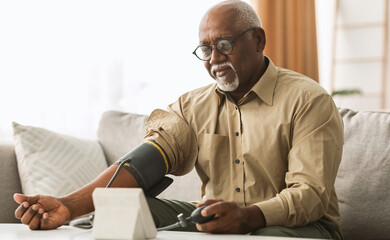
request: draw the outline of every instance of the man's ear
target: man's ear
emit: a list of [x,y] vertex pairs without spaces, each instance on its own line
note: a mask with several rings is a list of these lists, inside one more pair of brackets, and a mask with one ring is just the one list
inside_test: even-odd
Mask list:
[[260,28],[256,28],[255,33],[255,37],[257,45],[257,51],[259,52],[263,52],[265,48],[266,43],[266,39],[265,32],[262,28],[258,27]]

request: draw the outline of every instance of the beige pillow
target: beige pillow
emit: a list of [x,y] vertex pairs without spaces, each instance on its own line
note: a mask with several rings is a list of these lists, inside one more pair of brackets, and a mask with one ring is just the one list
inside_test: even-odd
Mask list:
[[97,140],[87,140],[56,133],[42,128],[21,125],[13,121],[14,141],[18,167],[23,193],[28,195],[41,194],[45,194],[55,196],[63,196],[83,186],[88,183],[100,174],[107,166],[104,154]]

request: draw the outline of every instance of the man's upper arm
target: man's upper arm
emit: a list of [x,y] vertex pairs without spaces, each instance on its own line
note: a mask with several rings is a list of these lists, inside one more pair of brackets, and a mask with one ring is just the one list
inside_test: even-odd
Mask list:
[[184,119],[180,102],[179,101],[169,106],[168,111],[160,110],[160,109],[153,111],[146,123],[146,139],[153,139],[165,150],[168,155],[171,162],[171,168],[169,171],[170,174],[179,175],[183,175],[191,171],[195,164],[198,152],[196,137],[192,129]]
[[339,113],[330,96],[324,94],[316,97],[304,105],[296,114],[293,119],[292,140],[292,145],[288,157],[288,171],[285,178],[286,188],[279,193],[275,198],[262,202],[256,204],[263,212],[268,225],[299,226],[317,220],[325,215],[328,209],[331,193],[334,189],[334,183],[341,157],[343,141],[343,124]]

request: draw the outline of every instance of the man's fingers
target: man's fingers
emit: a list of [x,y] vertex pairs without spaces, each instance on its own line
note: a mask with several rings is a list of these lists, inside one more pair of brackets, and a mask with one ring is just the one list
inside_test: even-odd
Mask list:
[[42,220],[40,225],[40,229],[44,230],[49,229],[50,229],[49,222],[49,214],[45,212],[42,216]]
[[224,201],[214,201],[214,202],[204,209],[203,208],[202,212],[201,212],[203,216],[209,216],[214,214],[217,217],[221,216],[223,212],[227,211],[229,206],[229,203]]
[[26,196],[23,195],[18,193],[15,193],[13,196],[14,200],[19,204],[20,204],[26,200]]
[[23,203],[19,205],[17,209],[16,209],[14,214],[17,219],[21,219],[21,218],[26,211],[28,210],[29,206],[30,206],[28,202],[23,202]]
[[36,215],[38,211],[38,206],[36,205],[32,205],[34,206],[29,207],[27,211],[25,212],[21,218],[21,222],[24,224],[29,225],[30,222],[32,218]]
[[44,213],[44,210],[41,208],[40,208],[35,215],[31,220],[29,224],[29,228],[32,230],[34,230],[39,229],[41,220]]
[[28,203],[33,204],[35,203],[39,200],[40,196],[39,195],[33,196],[26,196],[22,194],[16,193],[13,196],[14,200],[18,203],[20,204],[24,202],[30,202]]

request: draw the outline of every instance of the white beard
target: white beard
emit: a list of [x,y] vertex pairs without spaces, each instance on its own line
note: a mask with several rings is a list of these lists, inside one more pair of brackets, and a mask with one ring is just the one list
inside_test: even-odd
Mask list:
[[236,74],[234,81],[229,83],[230,82],[226,82],[226,77],[216,77],[217,84],[219,88],[223,91],[227,92],[231,92],[237,89],[239,85],[239,82],[238,77]]
[[[239,80],[236,72],[233,66],[230,62],[225,62],[223,63],[214,65],[211,67],[211,71],[212,75],[215,79],[217,82],[218,87],[223,91],[227,92],[231,92],[237,89],[239,85]],[[218,77],[214,75],[214,71],[220,67],[224,67],[222,66],[227,66],[231,67],[235,74],[234,79],[233,81],[229,83],[229,82],[226,81],[227,76]]]

